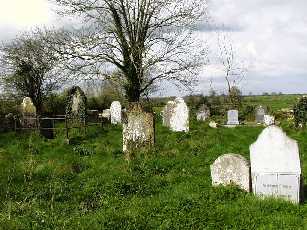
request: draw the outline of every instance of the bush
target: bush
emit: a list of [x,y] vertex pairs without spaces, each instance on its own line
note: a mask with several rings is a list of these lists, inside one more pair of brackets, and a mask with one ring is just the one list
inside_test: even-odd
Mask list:
[[306,126],[307,118],[307,97],[303,96],[305,97],[300,98],[298,102],[294,107],[293,109],[294,113],[294,118],[295,124],[297,127],[301,125],[305,127]]

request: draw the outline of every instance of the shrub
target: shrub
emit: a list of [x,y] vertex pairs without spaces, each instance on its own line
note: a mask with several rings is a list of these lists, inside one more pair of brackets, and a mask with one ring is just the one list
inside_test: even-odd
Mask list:
[[294,107],[293,109],[294,111],[294,116],[295,124],[296,126],[303,125],[301,126],[306,126],[307,118],[307,97],[303,96],[305,97],[300,98],[298,102]]

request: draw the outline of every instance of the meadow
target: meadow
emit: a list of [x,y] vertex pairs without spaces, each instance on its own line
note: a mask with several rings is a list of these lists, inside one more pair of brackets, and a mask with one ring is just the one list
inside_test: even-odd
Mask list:
[[[126,161],[123,156],[121,127],[108,125],[103,127],[90,127],[85,136],[75,135],[70,145],[66,145],[64,133],[58,133],[55,140],[47,140],[35,133],[0,133],[0,228],[5,229],[307,229],[307,202],[297,205],[285,201],[273,199],[261,199],[232,186],[211,187],[210,166],[218,156],[227,153],[238,153],[249,159],[249,145],[255,142],[263,127],[239,127],[232,129],[225,128],[211,129],[208,124],[191,119],[189,133],[174,133],[162,126],[159,117],[156,123],[156,146],[147,152],[139,152],[133,161]],[[287,121],[280,124],[288,135],[299,142],[302,171],[306,176],[307,170],[307,130],[296,130]],[[307,198],[306,179],[304,193]]]

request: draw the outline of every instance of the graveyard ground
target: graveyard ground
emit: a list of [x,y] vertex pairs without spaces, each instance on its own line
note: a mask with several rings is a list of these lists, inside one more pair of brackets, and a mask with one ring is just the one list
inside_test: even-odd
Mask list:
[[[148,153],[140,154],[135,160],[128,162],[124,160],[121,149],[121,127],[90,127],[85,137],[75,137],[71,146],[65,143],[64,134],[59,134],[55,140],[46,140],[36,134],[22,134],[8,133],[0,135],[0,229],[164,229],[307,229],[307,201],[299,206],[284,201],[268,199],[262,200],[235,187],[211,187],[210,166],[219,155],[226,153],[240,153],[249,159],[249,145],[254,142],[261,131],[263,127],[249,127],[210,129],[207,123],[202,123],[192,120],[189,133],[172,133],[162,126],[158,119],[156,131],[156,146]],[[303,174],[307,175],[307,131],[297,131],[285,122],[282,126],[287,134],[299,142]],[[305,178],[305,196],[307,197],[307,179]]]

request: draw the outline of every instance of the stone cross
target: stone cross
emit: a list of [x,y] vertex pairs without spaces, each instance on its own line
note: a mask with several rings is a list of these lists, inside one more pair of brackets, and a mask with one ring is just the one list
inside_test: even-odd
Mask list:
[[119,101],[113,101],[111,104],[110,108],[111,116],[111,124],[121,124],[122,118],[122,112],[121,105]]
[[232,184],[237,185],[244,190],[248,192],[250,191],[250,165],[248,161],[242,156],[237,154],[224,154],[216,159],[210,167],[211,170],[212,184],[214,186],[222,184],[223,185],[228,185]]
[[229,110],[227,113],[227,125],[239,125],[238,116],[238,110]]
[[182,131],[187,132],[189,131],[189,110],[186,104],[183,99],[179,97],[174,100],[175,104],[172,110],[172,112],[170,116],[170,129],[173,131],[178,132]]
[[123,150],[126,154],[126,159],[130,159],[134,151],[142,148],[148,148],[154,145],[155,139],[154,121],[154,117],[152,113],[144,112],[140,104],[136,103],[132,103],[129,107],[126,113],[123,124]]
[[298,143],[296,141],[288,137],[282,130],[282,129],[276,126],[269,126],[262,131],[257,140],[257,141],[250,146],[251,175],[252,177],[252,187],[254,194],[261,196],[270,196],[282,198],[298,204],[300,200],[301,176],[301,170]]

